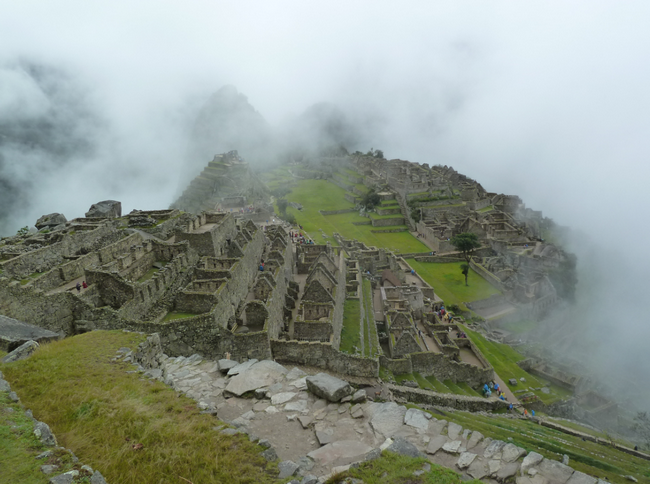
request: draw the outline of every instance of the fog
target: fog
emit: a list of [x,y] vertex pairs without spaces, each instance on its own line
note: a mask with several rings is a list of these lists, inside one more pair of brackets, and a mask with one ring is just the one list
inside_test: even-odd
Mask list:
[[[41,2],[4,2],[0,4],[0,232],[7,236],[46,213],[62,212],[69,218],[82,216],[92,203],[105,199],[122,200],[124,210],[166,208],[207,160],[190,159],[188,145],[198,113],[213,93],[224,85],[233,84],[274,131],[290,124],[314,104],[324,102],[337,106],[356,131],[348,149],[381,148],[387,157],[450,166],[482,183],[487,190],[519,195],[528,206],[572,229],[571,249],[578,254],[581,283],[575,322],[585,333],[585,346],[574,341],[576,354],[593,356],[591,363],[611,383],[624,374],[641,384],[650,381],[649,325],[645,306],[650,258],[646,253],[650,138],[650,32],[646,24],[650,8],[648,2],[534,2],[498,4],[491,2],[328,2],[151,2],[99,4],[79,1]],[[246,157],[247,145],[237,149]]]

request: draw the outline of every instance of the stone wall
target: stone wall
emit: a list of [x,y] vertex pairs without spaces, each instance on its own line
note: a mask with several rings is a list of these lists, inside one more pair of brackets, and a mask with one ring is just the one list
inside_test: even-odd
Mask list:
[[488,399],[477,397],[434,392],[420,389],[388,384],[387,386],[394,396],[405,398],[410,402],[428,405],[448,407],[471,412],[477,412],[486,411],[490,412],[508,408],[509,403],[495,398]]
[[379,364],[378,359],[364,358],[339,352],[328,343],[275,340],[271,340],[271,347],[273,358],[282,363],[290,363],[316,367],[337,373],[360,377],[377,378],[379,373]]
[[413,371],[418,372],[424,376],[432,376],[441,381],[449,379],[455,383],[464,382],[476,389],[494,378],[494,370],[490,367],[486,368],[482,368],[463,362],[456,362],[440,353],[424,352],[420,353],[413,353],[409,355],[413,366]]
[[390,371],[394,374],[398,375],[412,373],[413,367],[410,358],[407,357],[403,359],[392,359],[382,355],[379,358],[380,365]]
[[399,225],[404,225],[405,221],[404,217],[396,217],[392,218],[372,219],[371,218],[373,227],[379,227]]
[[294,321],[293,339],[301,341],[331,342],[333,335],[333,326],[331,322],[327,321],[297,321]]

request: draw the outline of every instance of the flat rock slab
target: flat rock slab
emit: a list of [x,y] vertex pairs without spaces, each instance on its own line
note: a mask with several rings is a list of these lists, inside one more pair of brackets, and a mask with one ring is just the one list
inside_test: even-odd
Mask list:
[[388,403],[375,404],[373,411],[373,415],[370,421],[373,430],[380,433],[385,437],[389,437],[395,434],[402,428],[405,414],[406,414],[406,407],[398,405],[394,402],[386,402]]
[[478,431],[474,431],[471,435],[469,440],[467,444],[467,449],[470,450],[483,440],[484,436],[479,432]]
[[463,430],[463,427],[453,422],[449,422],[448,427],[448,435],[449,439],[453,440],[457,440]]
[[519,469],[520,466],[518,462],[512,462],[501,466],[501,468],[497,471],[496,476],[498,480],[502,482],[515,475]]
[[362,460],[374,448],[362,442],[349,440],[341,440],[326,445],[307,454],[310,457],[317,463],[321,465],[329,465],[334,466],[345,465]]
[[477,454],[472,453],[468,452],[464,452],[462,453],[461,453],[457,463],[457,465],[460,469],[464,469],[470,466],[477,456]]
[[274,405],[280,405],[285,403],[288,402],[294,398],[297,394],[296,392],[281,392],[283,393],[278,393],[272,396],[271,399],[271,404]]
[[[235,395],[240,396],[247,392],[272,385],[286,374],[287,370],[281,365],[272,361],[266,360],[249,365],[248,369],[240,372],[231,378],[226,386],[225,391]],[[235,370],[242,365],[237,365],[229,371]],[[222,368],[221,362],[218,367]],[[224,361],[232,361],[230,360],[221,360]]]
[[252,359],[245,362],[235,366],[229,369],[227,373],[228,376],[232,376],[237,375],[247,370],[251,367],[256,363],[259,361],[256,359]]
[[523,460],[521,466],[522,473],[526,473],[530,468],[536,466],[541,463],[544,458],[541,454],[534,452],[530,452]]
[[430,415],[418,409],[411,408],[406,411],[404,418],[404,423],[409,426],[426,431],[428,430],[429,422]]
[[325,373],[318,373],[317,375],[308,377],[306,379],[308,390],[314,394],[331,402],[339,402],[342,398],[352,394],[352,389],[349,383]]
[[479,458],[477,459],[475,458],[470,465],[466,471],[468,475],[475,479],[482,479],[488,475],[488,467],[486,462]]
[[450,441],[446,443],[442,446],[442,450],[448,453],[459,453],[462,443],[459,439],[454,441]]
[[31,340],[38,342],[45,342],[60,339],[60,335],[54,332],[4,316],[0,315],[0,351],[10,352],[19,346]]
[[506,444],[505,442],[497,440],[493,440],[484,451],[484,456],[486,459],[490,459],[497,454],[501,453]]
[[218,364],[220,371],[225,372],[229,371],[232,368],[239,365],[239,363],[233,360],[226,359],[222,359],[218,361]]
[[403,438],[397,437],[390,446],[388,446],[387,450],[401,455],[404,455],[415,458],[422,457],[427,457],[423,453],[418,450],[416,446],[407,440]]
[[567,484],[596,484],[597,479],[594,478],[579,471],[575,471],[571,476],[567,482]]
[[574,469],[560,462],[548,459],[545,459],[539,464],[538,469],[542,475],[555,484],[565,484],[570,478],[574,472]]
[[515,445],[511,443],[507,443],[502,450],[502,461],[507,463],[516,461],[520,457],[526,454],[526,450]]
[[449,440],[447,436],[441,435],[431,438],[425,451],[429,454],[434,454],[440,450]]

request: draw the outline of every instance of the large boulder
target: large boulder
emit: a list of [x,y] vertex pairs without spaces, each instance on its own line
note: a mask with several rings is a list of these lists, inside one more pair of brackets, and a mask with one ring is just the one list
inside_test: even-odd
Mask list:
[[60,213],[53,213],[41,216],[34,225],[39,230],[46,228],[54,227],[58,225],[65,224],[67,221],[66,217]]
[[239,396],[256,389],[268,387],[281,380],[287,372],[287,369],[275,362],[269,360],[265,360],[260,362],[256,362],[247,369],[231,378],[225,389],[226,392]]
[[339,402],[342,398],[352,394],[352,389],[349,383],[325,373],[319,373],[318,375],[312,376],[306,378],[307,386],[310,392],[331,402]]
[[1,315],[0,316],[0,350],[10,352],[19,346],[31,340],[36,341],[41,343],[60,339],[60,335],[54,332]]
[[113,200],[105,200],[92,205],[89,210],[85,215],[85,217],[90,218],[118,218],[122,216],[122,211],[121,202]]
[[40,345],[36,342],[30,340],[15,349],[0,360],[1,363],[8,363],[25,359],[29,357]]

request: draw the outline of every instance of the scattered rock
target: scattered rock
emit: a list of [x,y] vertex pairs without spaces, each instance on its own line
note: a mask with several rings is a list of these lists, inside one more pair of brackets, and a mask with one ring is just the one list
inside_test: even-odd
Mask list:
[[331,443],[324,446],[309,453],[308,456],[310,457],[320,465],[329,465],[333,466],[340,465],[345,465],[354,462],[361,461],[373,448],[362,442],[350,440],[343,440]]
[[471,464],[477,456],[478,455],[473,453],[467,452],[462,452],[458,460],[456,465],[461,469],[464,469],[470,466]]
[[447,442],[442,446],[442,450],[448,453],[459,453],[462,442],[459,440],[454,440],[456,441],[451,441]]
[[522,474],[526,473],[529,469],[533,467],[538,465],[544,458],[541,454],[534,452],[530,452],[523,460],[521,466],[521,470]]
[[298,420],[303,428],[305,429],[309,428],[309,426],[313,421],[313,417],[303,415],[298,417]]
[[426,431],[428,430],[429,422],[426,416],[429,415],[428,414],[418,409],[411,408],[406,411],[404,418],[404,423],[409,426]]
[[307,377],[307,388],[314,394],[331,402],[338,402],[342,398],[352,393],[352,389],[349,383],[325,373],[320,373],[314,376]]
[[638,482],[638,481],[634,476],[628,475],[623,476],[628,480],[632,482]]
[[479,432],[478,431],[474,431],[471,435],[469,440],[467,444],[467,448],[468,450],[473,448],[474,447],[483,440],[484,436]]
[[300,483],[301,484],[318,484],[319,480],[316,476],[309,474],[305,476],[304,477]]
[[50,474],[51,474],[56,471],[60,467],[57,465],[42,465],[40,468],[41,472],[42,472],[47,475]]
[[231,369],[237,366],[239,363],[233,360],[226,359],[222,359],[218,361],[219,369],[221,372],[225,373]]
[[509,384],[515,386],[519,383],[518,382],[515,378],[511,378],[510,380],[509,378]]
[[278,478],[281,479],[285,479],[294,475],[297,471],[299,467],[295,462],[287,460],[289,461],[283,461],[278,464],[279,473]]
[[286,380],[289,381],[293,381],[301,378],[306,376],[307,375],[304,371],[299,369],[299,368],[294,367],[293,369],[289,371],[286,375]]
[[571,476],[567,483],[568,484],[596,484],[597,479],[576,470]]
[[569,465],[569,460],[570,460],[568,455],[566,454],[564,454],[562,458],[562,463],[565,465]]
[[361,403],[365,401],[367,397],[366,391],[363,389],[359,389],[361,390],[356,391],[352,396],[351,402],[356,404],[357,403]]
[[559,484],[565,484],[570,478],[574,471],[572,468],[560,462],[548,459],[544,459],[539,465],[538,468],[541,474],[549,480]]
[[259,361],[256,359],[250,359],[250,360],[235,366],[229,369],[227,373],[228,376],[234,376],[239,374],[247,370],[257,363]]
[[328,444],[332,441],[333,429],[327,429],[325,430],[317,430],[315,433],[316,437],[318,441],[321,446]]
[[498,440],[493,440],[487,447],[484,452],[484,456],[486,459],[490,459],[496,454],[501,452],[506,445],[506,443]]
[[271,404],[274,405],[280,405],[290,401],[290,400],[294,398],[297,394],[296,392],[284,392],[273,395],[271,398]]
[[515,475],[519,469],[519,462],[512,462],[501,466],[499,470],[497,471],[496,476],[500,482],[504,482]]
[[35,341],[31,340],[26,342],[3,357],[0,362],[4,363],[8,363],[17,361],[25,359],[29,357],[40,345]]
[[103,476],[99,471],[95,470],[90,479],[91,484],[108,484]]
[[526,454],[526,450],[515,445],[510,442],[503,447],[502,452],[502,461],[507,463],[516,461],[521,456]]
[[463,427],[453,422],[449,422],[448,427],[448,436],[450,440],[457,440],[463,430]]
[[385,437],[390,437],[403,427],[403,420],[406,413],[406,407],[398,405],[394,402],[386,402],[388,403],[373,404],[373,415],[370,422],[371,426],[375,431],[380,433]]
[[402,455],[404,455],[416,458],[419,457],[426,457],[425,454],[419,451],[416,446],[404,438],[398,437],[393,442],[386,450]]
[[426,451],[429,454],[434,454],[444,446],[449,441],[448,437],[443,435],[439,435],[439,436],[432,438],[427,446]]
[[34,426],[34,434],[44,445],[49,446],[56,446],[57,442],[55,437],[47,424],[43,422],[37,421]]
[[364,413],[361,407],[361,405],[357,404],[350,408],[350,413],[353,419],[354,417],[355,419],[364,417]]
[[486,463],[482,459],[478,458],[479,459],[474,459],[466,471],[468,475],[475,479],[482,479],[488,475],[488,467]]
[[274,448],[270,448],[262,452],[261,454],[267,461],[271,462],[277,460],[278,458],[277,454]]

